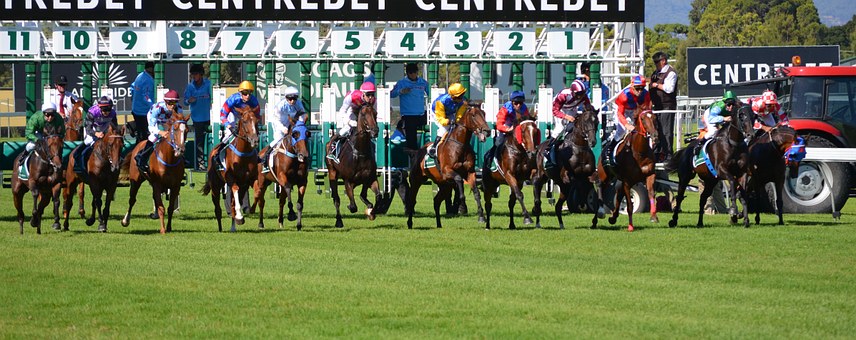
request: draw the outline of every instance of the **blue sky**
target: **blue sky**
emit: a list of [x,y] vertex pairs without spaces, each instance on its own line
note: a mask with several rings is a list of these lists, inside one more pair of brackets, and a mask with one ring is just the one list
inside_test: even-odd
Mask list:
[[[646,0],[646,6],[645,23],[647,27],[652,27],[656,24],[665,23],[678,23],[689,24],[688,14],[691,9],[691,0]],[[856,12],[856,6],[848,5],[852,0],[815,0],[815,5],[818,10],[822,23],[828,26],[842,25],[851,19]]]

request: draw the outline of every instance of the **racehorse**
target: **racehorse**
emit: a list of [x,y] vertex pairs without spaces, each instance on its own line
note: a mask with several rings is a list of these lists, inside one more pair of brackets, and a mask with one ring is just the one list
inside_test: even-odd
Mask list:
[[[644,180],[647,188],[649,201],[651,202],[650,209],[651,222],[659,222],[656,211],[654,184],[655,178],[655,157],[653,149],[659,142],[657,115],[647,108],[641,106],[635,111],[633,120],[635,129],[626,133],[624,137],[615,147],[614,166],[605,162],[605,154],[601,155],[597,176],[600,186],[598,193],[599,204],[603,203],[603,194],[615,178],[623,184],[620,191],[616,184],[614,207],[608,223],[615,224],[619,213],[621,198],[626,197],[626,207],[628,215],[628,231],[634,231],[632,216],[633,206],[631,195],[633,186]],[[596,228],[597,220],[593,219],[592,228]]]
[[61,185],[62,158],[63,140],[50,125],[45,128],[44,137],[36,141],[35,146],[26,164],[29,176],[27,180],[20,180],[19,173],[20,155],[15,158],[11,184],[14,204],[16,209],[21,234],[23,234],[24,215],[23,210],[23,196],[28,190],[32,194],[34,201],[30,225],[37,229],[37,234],[41,234],[41,219],[45,208],[50,201],[54,201],[54,223],[52,227],[56,230],[60,230],[59,217],[59,196]]
[[567,202],[569,211],[582,210],[578,207],[583,204],[593,188],[593,175],[597,169],[597,161],[592,149],[597,141],[598,117],[599,111],[589,107],[575,118],[574,128],[570,134],[564,138],[562,144],[556,146],[554,158],[557,164],[549,169],[545,167],[542,157],[550,157],[548,148],[550,144],[549,140],[540,144],[537,151],[536,171],[532,181],[534,198],[533,213],[536,217],[536,227],[540,228],[541,204],[541,191],[544,184],[551,180],[559,185],[560,191],[559,198],[556,202],[554,208],[560,229],[564,229],[562,214],[562,205]]
[[[160,222],[160,234],[172,231],[171,226],[172,216],[180,193],[181,183],[184,178],[184,170],[185,164],[184,155],[187,132],[187,117],[173,108],[173,112],[164,127],[167,132],[167,136],[157,141],[149,157],[143,161],[148,162],[150,168],[147,173],[141,172],[134,160],[136,156],[145,146],[145,141],[139,143],[126,157],[122,164],[123,169],[127,168],[129,172],[130,188],[128,209],[121,223],[125,227],[129,226],[132,210],[136,201],[136,195],[143,181],[148,180],[152,187],[152,195]],[[165,212],[162,197],[163,193],[168,193],[169,206]],[[166,225],[164,223],[164,214],[168,215]]]
[[[535,153],[540,137],[540,131],[537,126],[537,122],[533,120],[525,120],[518,125],[507,137],[503,145],[494,150],[495,158],[498,165],[497,171],[491,171],[491,164],[487,164],[487,159],[482,168],[482,189],[485,201],[486,229],[490,229],[490,221],[492,209],[492,196],[500,185],[505,184],[511,188],[508,204],[510,221],[508,229],[515,229],[513,211],[516,201],[519,201],[524,219],[524,224],[531,224],[532,220],[524,204],[522,189],[524,181],[531,179],[535,164]],[[520,135],[520,140],[516,137]]]
[[427,178],[431,180],[439,186],[439,191],[434,198],[435,221],[437,229],[442,227],[439,214],[440,204],[450,196],[454,185],[459,193],[458,199],[462,205],[465,200],[463,186],[465,181],[471,188],[477,204],[479,217],[483,220],[483,209],[478,188],[475,184],[475,158],[469,143],[473,133],[477,133],[480,142],[484,142],[491,129],[485,121],[485,114],[479,104],[470,102],[466,111],[459,121],[449,126],[449,130],[440,144],[436,146],[436,166],[426,167],[424,162],[429,144],[425,145],[417,151],[411,166],[409,177],[410,186],[405,212],[408,216],[408,228],[412,228],[412,221],[418,190]]
[[788,169],[792,179],[797,177],[800,158],[790,152],[791,148],[797,141],[796,131],[788,126],[777,126],[762,134],[753,140],[748,149],[749,164],[747,190],[755,193],[755,208],[756,212],[755,219],[756,224],[760,224],[760,205],[761,198],[766,193],[765,184],[772,182],[775,188],[776,200],[775,206],[779,225],[784,225],[782,213],[783,205],[782,195],[786,169]]
[[245,221],[243,214],[242,199],[247,193],[249,188],[258,177],[258,155],[259,135],[257,127],[258,119],[255,114],[249,106],[234,109],[240,117],[237,122],[233,141],[226,146],[226,150],[222,151],[225,155],[223,163],[224,170],[217,169],[220,163],[216,158],[220,155],[216,147],[209,156],[209,166],[207,176],[207,181],[202,190],[203,195],[211,194],[211,198],[215,209],[215,215],[218,225],[218,231],[222,232],[222,211],[220,203],[221,188],[225,186],[229,191],[225,202],[232,218],[231,232],[236,231],[236,225],[243,225]]
[[65,122],[65,127],[66,131],[64,141],[77,141],[81,140],[85,110],[83,106],[83,100],[79,100],[74,103],[71,111],[67,115],[68,118]]
[[743,218],[745,227],[749,226],[748,216],[746,212],[745,189],[746,175],[749,165],[747,141],[752,138],[752,133],[744,128],[752,124],[746,124],[747,116],[744,109],[739,111],[732,121],[726,121],[717,132],[707,151],[709,159],[714,171],[710,170],[705,161],[694,167],[694,160],[695,156],[692,151],[698,141],[691,143],[689,147],[679,150],[666,166],[670,173],[677,171],[679,178],[679,185],[672,217],[669,223],[670,228],[676,226],[686,187],[691,179],[697,174],[703,183],[704,189],[700,196],[697,227],[703,227],[704,206],[716,185],[723,179],[728,180],[731,203],[729,210],[732,223],[737,223],[738,218],[737,205],[738,198],[743,206],[743,210],[740,214]]
[[[283,207],[287,198],[289,211],[288,216],[289,221],[297,220],[297,231],[302,229],[303,200],[308,180],[308,165],[309,155],[307,139],[311,137],[310,133],[306,127],[302,125],[292,128],[291,133],[283,137],[281,141],[273,151],[270,157],[272,165],[268,172],[262,172],[263,167],[259,165],[258,178],[254,187],[254,201],[259,205],[259,228],[264,228],[263,220],[266,188],[271,183],[277,183],[281,188],[279,199],[279,213],[278,217],[279,227],[282,228],[283,218]],[[297,213],[295,213],[291,199],[291,190],[295,184],[298,188]],[[263,156],[267,149],[263,149],[259,154]]]
[[[374,220],[377,214],[382,214],[386,212],[389,203],[382,196],[379,190],[377,178],[376,147],[373,140],[377,137],[379,130],[377,123],[377,111],[370,105],[362,105],[357,116],[357,126],[348,138],[339,140],[339,163],[327,158],[326,162],[328,170],[328,179],[332,197],[336,211],[336,228],[344,227],[340,211],[340,197],[338,191],[338,179],[342,179],[345,187],[345,192],[349,199],[348,210],[354,214],[357,210],[354,198],[354,187],[362,185],[360,199],[366,206],[365,214],[369,220]],[[370,187],[375,195],[375,205],[367,199],[367,191]],[[329,141],[325,148],[329,154],[333,145]]]
[[[121,164],[121,151],[124,145],[124,129],[110,125],[104,133],[104,137],[95,141],[92,146],[91,155],[87,161],[85,174],[79,174],[74,171],[75,157],[70,157],[65,174],[65,183],[63,189],[63,196],[64,200],[63,211],[64,224],[62,230],[68,230],[69,224],[68,220],[73,203],[74,190],[78,190],[79,204],[79,213],[81,218],[85,218],[83,183],[88,184],[93,198],[91,216],[85,221],[88,226],[94,225],[96,210],[98,214],[100,223],[97,231],[106,232],[110,211],[110,206],[116,190]],[[106,198],[103,202],[103,212],[101,196],[106,190]],[[78,148],[86,147],[82,143]]]

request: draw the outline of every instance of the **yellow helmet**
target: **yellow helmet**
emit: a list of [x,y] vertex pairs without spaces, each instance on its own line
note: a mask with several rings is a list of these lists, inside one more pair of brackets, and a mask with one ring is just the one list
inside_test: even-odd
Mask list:
[[450,85],[448,89],[448,92],[451,96],[455,97],[459,97],[463,95],[466,91],[466,89],[462,84],[458,83],[453,83],[455,84]]
[[246,81],[241,82],[238,88],[239,91],[254,91],[254,87],[252,83],[248,81],[244,80]]

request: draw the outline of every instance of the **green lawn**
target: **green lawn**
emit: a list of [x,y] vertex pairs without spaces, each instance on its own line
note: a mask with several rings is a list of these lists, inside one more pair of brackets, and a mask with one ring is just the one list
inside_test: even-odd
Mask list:
[[651,224],[645,215],[635,220],[636,232],[626,233],[626,215],[612,228],[602,219],[600,231],[587,229],[590,216],[565,216],[566,230],[557,230],[554,216],[546,216],[541,230],[517,223],[522,230],[507,231],[506,198],[495,199],[494,230],[485,231],[473,215],[445,220],[444,229],[433,229],[429,187],[423,187],[414,230],[407,230],[398,197],[388,215],[369,222],[359,214],[346,216],[344,229],[335,229],[331,199],[308,190],[304,230],[298,233],[289,221],[283,229],[276,228],[272,196],[268,202],[268,230],[258,231],[256,214],[236,233],[217,233],[210,200],[186,186],[172,235],[159,235],[156,222],[142,217],[151,210],[149,185],[144,185],[131,227],[123,229],[118,222],[127,207],[127,188],[120,188],[107,234],[98,233],[78,218],[71,219],[71,232],[55,232],[47,225],[40,236],[29,226],[19,236],[9,189],[3,189],[0,199],[10,207],[0,212],[0,338],[176,338],[301,337],[398,338],[695,338],[851,338],[856,332],[856,240],[853,205],[846,207],[841,221],[832,221],[830,215],[785,215],[787,226],[776,226],[774,215],[762,215],[762,225],[747,229],[728,225],[726,215],[706,216],[707,228],[695,228],[698,194],[690,194],[678,229],[667,228],[668,213],[660,213],[661,224]]

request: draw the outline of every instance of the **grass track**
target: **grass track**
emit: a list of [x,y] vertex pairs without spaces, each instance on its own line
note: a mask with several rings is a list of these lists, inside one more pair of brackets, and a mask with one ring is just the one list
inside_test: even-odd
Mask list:
[[[740,338],[851,338],[856,332],[856,239],[852,204],[846,207],[841,222],[833,222],[829,215],[788,215],[785,227],[773,226],[774,215],[762,215],[762,225],[747,229],[727,225],[726,215],[706,216],[707,228],[694,228],[698,194],[692,194],[685,204],[678,229],[666,228],[667,214],[660,213],[661,224],[651,225],[643,215],[636,220],[637,233],[625,233],[626,216],[621,216],[616,227],[588,230],[589,215],[565,217],[568,230],[555,230],[555,217],[546,216],[541,231],[521,224],[518,211],[518,231],[506,230],[506,195],[495,200],[494,230],[484,231],[473,216],[444,220],[444,229],[433,229],[429,190],[422,190],[415,230],[407,230],[398,197],[389,214],[371,222],[356,214],[345,218],[345,229],[335,229],[331,200],[308,190],[304,232],[296,232],[291,222],[283,229],[276,228],[272,198],[268,198],[267,230],[256,230],[257,215],[251,215],[237,233],[216,233],[210,199],[184,187],[181,211],[170,235],[159,236],[155,222],[142,217],[150,211],[150,189],[144,184],[131,226],[123,229],[118,222],[127,205],[127,188],[120,188],[107,234],[101,234],[72,217],[71,232],[59,233],[45,227],[41,236],[28,226],[20,237],[11,204],[0,213],[0,338],[62,337],[207,338],[265,337],[444,338],[476,337],[507,338],[609,337],[678,338],[699,337]],[[8,188],[0,194],[1,202],[12,202]]]

